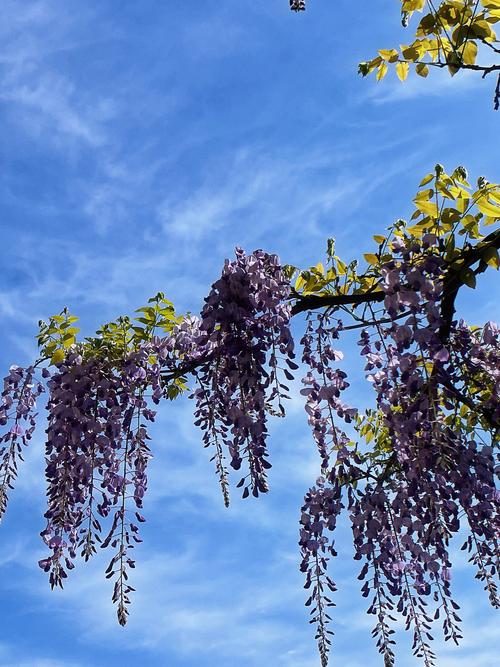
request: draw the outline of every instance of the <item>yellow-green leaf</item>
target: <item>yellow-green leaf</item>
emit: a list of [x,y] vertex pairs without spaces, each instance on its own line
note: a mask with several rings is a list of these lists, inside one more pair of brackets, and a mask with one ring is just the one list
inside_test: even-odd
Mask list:
[[434,178],[434,174],[433,173],[429,173],[423,178],[419,185],[419,187],[422,187],[430,182]]
[[415,48],[415,45],[407,46],[403,46],[402,44],[401,48],[401,52],[404,58],[409,61],[413,61],[414,62],[418,60],[419,56],[419,52],[417,48]]
[[387,73],[388,67],[386,62],[385,61],[380,64],[380,65],[377,70],[377,74],[376,77],[377,81],[379,81],[384,78],[384,77]]
[[424,78],[428,77],[429,71],[429,67],[424,63],[418,63],[416,66],[416,73],[420,76]]
[[477,200],[477,206],[482,213],[487,216],[496,218],[500,218],[500,207],[488,201],[487,195],[484,195]]
[[415,199],[415,204],[418,209],[422,212],[434,218],[438,218],[438,212],[436,203],[430,201]]
[[51,358],[51,362],[50,363],[54,365],[60,363],[64,360],[65,354],[63,350],[63,349],[58,348],[53,354]]
[[464,284],[469,287],[473,289],[476,287],[476,277],[474,273],[471,269],[466,269],[460,273],[460,277],[463,283]]
[[487,41],[493,39],[495,35],[493,31],[489,25],[485,20],[477,19],[470,24],[470,32],[471,36],[476,37],[483,39]]
[[398,53],[396,49],[391,49],[389,50],[379,50],[378,52],[384,61],[392,62],[396,61],[398,57]]
[[347,271],[347,267],[345,263],[337,257],[336,261],[337,267],[337,271],[339,275],[345,275]]
[[498,270],[500,267],[500,257],[497,249],[492,247],[486,249],[482,254],[482,259],[490,266]]
[[462,223],[463,227],[467,229],[472,227],[473,226],[478,223],[478,219],[474,215],[470,214],[466,214],[468,215],[463,216],[461,220],[461,225]]
[[365,259],[369,264],[374,265],[378,264],[379,260],[379,259],[376,254],[371,253],[367,253],[363,255]]
[[414,236],[420,238],[422,237],[424,232],[428,229],[429,225],[428,218],[427,218],[422,222],[407,228],[407,231]]
[[303,276],[301,275],[299,275],[296,280],[295,285],[295,290],[298,291],[304,286],[306,282]]
[[478,51],[477,45],[475,42],[468,40],[463,48],[462,58],[465,64],[475,64]]
[[434,195],[434,189],[431,188],[419,191],[415,198],[415,200],[427,200],[431,199]]
[[402,6],[403,11],[411,12],[420,10],[424,7],[425,3],[425,0],[404,0],[403,3],[403,8]]
[[496,203],[498,203],[500,206],[500,191],[496,191],[492,190],[488,193],[488,197]]
[[467,209],[468,209],[470,200],[466,197],[463,197],[456,200],[456,206],[459,212],[463,214]]
[[406,62],[398,62],[396,65],[396,71],[398,78],[402,81],[403,81],[407,78],[409,70],[409,64]]

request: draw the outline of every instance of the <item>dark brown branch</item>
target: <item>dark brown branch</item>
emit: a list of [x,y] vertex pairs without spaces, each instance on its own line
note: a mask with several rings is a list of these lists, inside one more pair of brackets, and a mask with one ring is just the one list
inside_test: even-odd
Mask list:
[[315,295],[299,296],[292,309],[292,316],[303,312],[330,306],[353,305],[359,305],[365,303],[370,303],[384,301],[385,293],[379,290],[376,291],[358,294],[338,295],[329,295],[321,296]]
[[207,356],[207,357],[186,363],[181,361],[179,367],[174,370],[171,370],[161,374],[163,382],[171,382],[177,379],[183,378],[191,373],[193,373],[199,368],[207,364],[212,360],[213,356]]
[[496,53],[500,54],[500,48],[495,47],[492,43],[488,42],[483,38],[481,38],[481,40],[482,44],[488,47]]
[[489,74],[500,70],[500,64],[488,65],[467,64],[462,61],[455,62],[445,61],[416,61],[399,58],[391,62],[404,63],[411,65],[416,64],[420,64],[441,69],[449,67],[453,67],[457,72],[461,70],[468,70],[480,72],[482,73],[482,78],[485,78]]
[[346,331],[355,330],[377,325],[395,322],[407,316],[411,315],[411,311],[406,311],[396,316],[384,318],[377,320],[363,321],[358,324],[343,327],[341,331]]
[[[458,63],[457,64],[453,63],[435,63],[436,66],[441,67],[447,67],[451,66],[456,68],[458,70],[470,70],[475,71],[482,72],[482,78],[485,78],[489,74],[496,71],[500,71],[500,64],[497,64],[489,66],[476,65],[472,64]],[[428,65],[433,65],[433,63],[425,63]]]
[[[494,103],[494,110],[498,110],[500,107],[500,64],[496,64],[487,66],[472,64],[468,64],[461,62],[444,62],[440,61],[434,62],[421,62],[428,67],[444,68],[449,67],[453,67],[457,72],[461,70],[469,70],[479,72],[481,72],[483,79],[492,72],[498,72],[498,76],[493,99]],[[412,64],[415,62],[403,59],[398,59],[397,62],[402,63]]]

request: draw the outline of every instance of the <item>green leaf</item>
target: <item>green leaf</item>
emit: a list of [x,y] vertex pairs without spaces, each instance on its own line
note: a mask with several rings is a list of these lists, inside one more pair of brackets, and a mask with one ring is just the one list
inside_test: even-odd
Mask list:
[[389,62],[394,62],[396,61],[398,57],[398,53],[396,49],[391,49],[387,50],[379,50],[378,52],[383,60]]
[[409,66],[408,62],[398,62],[396,65],[396,72],[398,77],[401,81],[405,81],[408,75],[409,71]]
[[377,74],[376,77],[377,81],[379,81],[384,78],[387,73],[388,68],[387,64],[384,60],[379,66],[377,70]]
[[486,194],[479,198],[476,203],[479,210],[484,214],[490,217],[500,218],[500,206],[497,205],[488,201],[488,195]]
[[295,290],[298,291],[306,284],[306,280],[302,273],[297,277],[295,284]]
[[436,203],[428,200],[420,199],[415,199],[415,205],[421,212],[434,218],[438,218],[438,211]]
[[337,267],[337,271],[339,275],[345,275],[347,271],[347,267],[345,263],[337,257],[336,263]]
[[460,274],[460,278],[463,284],[473,289],[476,287],[476,277],[474,273],[471,269],[464,269]]
[[478,50],[477,44],[475,42],[468,40],[464,47],[462,55],[464,63],[471,65],[475,64],[477,56]]
[[372,265],[376,265],[379,263],[379,259],[377,255],[372,253],[368,253],[364,254],[364,257],[367,262]]
[[53,365],[60,363],[64,360],[65,356],[65,353],[63,349],[59,348],[52,355],[50,363]]
[[332,259],[335,253],[335,239],[333,238],[328,238],[327,241],[327,254],[328,258]]
[[500,258],[498,250],[495,248],[491,247],[484,250],[481,256],[483,260],[490,266],[498,270],[500,267]]
[[434,179],[435,175],[433,173],[429,173],[423,178],[419,185],[419,187],[423,187],[424,186]]
[[424,63],[418,63],[416,66],[416,73],[420,76],[424,78],[428,77],[429,71],[429,67]]

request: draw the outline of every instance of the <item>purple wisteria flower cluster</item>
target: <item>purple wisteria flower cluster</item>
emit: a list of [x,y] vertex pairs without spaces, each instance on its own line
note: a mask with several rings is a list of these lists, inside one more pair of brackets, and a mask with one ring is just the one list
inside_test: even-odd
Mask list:
[[[145,520],[139,512],[147,485],[146,468],[151,455],[146,423],[154,420],[155,412],[149,408],[144,396],[147,387],[158,383],[159,366],[149,364],[150,349],[145,347],[126,355],[121,365],[112,364],[104,357],[85,358],[77,351],[70,352],[48,381],[49,399],[47,407],[49,414],[46,450],[46,468],[48,508],[45,514],[47,525],[41,534],[51,554],[38,563],[49,574],[50,586],[62,586],[68,570],[72,570],[78,550],[86,561],[96,552],[98,544],[102,548],[111,547],[115,552],[106,571],[106,578],[116,578],[112,600],[117,603],[119,623],[125,625],[130,593],[133,589],[128,582],[128,570],[136,565],[129,553],[140,540],[138,523]],[[104,521],[109,517],[110,526],[105,527]]]
[[308,421],[322,461],[322,468],[328,468],[331,453],[344,448],[349,441],[348,437],[335,423],[334,414],[350,424],[357,414],[357,409],[345,405],[340,399],[341,392],[349,387],[346,372],[331,365],[343,359],[343,353],[335,348],[332,343],[339,338],[343,323],[339,320],[336,324],[332,324],[329,314],[309,315],[306,332],[301,341],[303,348],[302,360],[310,369],[302,381],[305,386],[301,393],[306,399],[305,409],[308,415]]
[[291,307],[287,301],[290,294],[290,286],[277,257],[259,250],[247,256],[241,249],[236,249],[236,260],[226,262],[220,279],[214,283],[201,314],[200,330],[207,336],[202,345],[210,349],[209,361],[201,366],[195,374],[198,387],[193,394],[196,401],[195,423],[202,428],[204,445],[213,448],[216,468],[226,505],[229,501],[227,471],[224,461],[224,451],[228,450],[231,468],[239,471],[245,461],[248,472],[237,485],[243,488],[243,497],[268,492],[267,471],[271,466],[268,460],[267,441],[267,414],[285,415],[283,401],[287,396],[288,388],[284,381],[294,379],[290,371],[299,368],[294,361],[294,346],[289,327]]
[[[339,476],[332,477],[329,484],[322,476],[318,478],[315,485],[308,490],[304,500],[300,523],[301,572],[305,573],[305,587],[309,594],[306,604],[310,609],[310,623],[316,625],[316,636],[322,667],[327,667],[332,633],[327,626],[332,619],[329,612],[335,605],[330,595],[337,590],[335,582],[327,573],[328,564],[331,558],[336,556],[335,543],[331,533],[335,530],[338,518],[345,506],[342,500],[342,486]],[[344,447],[337,454],[338,474],[343,470],[343,461],[349,458],[348,450]]]
[[338,516],[345,507],[342,497],[344,480],[357,458],[356,451],[350,448],[351,442],[347,434],[337,424],[337,418],[349,424],[357,417],[357,409],[348,406],[340,398],[342,392],[348,389],[347,374],[337,366],[337,362],[343,359],[343,353],[336,349],[335,343],[339,338],[343,327],[342,320],[333,321],[332,313],[328,312],[317,315],[309,315],[306,331],[301,341],[303,352],[302,361],[309,369],[302,381],[305,386],[300,393],[306,397],[305,408],[312,434],[320,455],[322,471],[329,478],[320,477],[306,495],[300,522],[301,571],[306,574],[305,588],[311,591],[305,606],[310,606],[310,622],[317,626],[316,634],[322,667],[327,665],[332,632],[327,628],[331,619],[329,608],[335,606],[329,594],[336,592],[336,585],[333,579],[327,575],[327,566],[330,558],[337,555],[334,546],[334,540],[327,535],[335,530]]
[[[454,320],[446,333],[441,306],[444,297],[443,261],[434,250],[439,239],[429,233],[420,242],[410,239],[397,239],[392,245],[392,258],[382,264],[380,271],[385,310],[390,316],[388,325],[370,308],[373,320],[363,329],[359,342],[368,378],[377,394],[378,417],[371,430],[376,433],[379,458],[373,459],[356,446],[349,450],[339,441],[335,460],[326,471],[336,427],[317,405],[322,385],[308,373],[304,383],[313,385],[314,403],[308,408],[313,434],[320,450],[324,477],[306,494],[301,523],[302,568],[306,573],[306,587],[314,583],[312,596],[320,655],[326,666],[329,642],[326,607],[332,601],[323,595],[324,588],[336,589],[331,579],[321,586],[328,558],[335,553],[331,539],[325,535],[325,530],[333,530],[342,507],[346,507],[352,523],[355,558],[363,562],[359,578],[364,581],[361,594],[372,599],[368,611],[378,619],[373,632],[386,665],[394,665],[392,627],[398,614],[414,633],[413,652],[429,667],[436,662],[430,646],[432,622],[441,618],[445,638],[457,642],[461,637],[457,603],[451,597],[450,539],[464,527],[470,534],[463,548],[469,550],[494,608],[500,606],[494,578],[498,577],[499,495],[494,482],[498,475],[488,431],[494,441],[498,438],[500,348],[498,330],[491,322],[479,333]],[[325,372],[335,355],[321,340],[326,334],[323,327],[316,338],[315,368],[330,384],[334,376]],[[305,360],[311,365],[311,325],[303,340]],[[474,388],[484,388],[479,397],[468,396],[468,384],[475,373]],[[478,424],[466,420],[471,405],[476,409]],[[332,409],[345,419],[344,409],[333,402]],[[332,330],[330,336],[337,339],[338,330]]]
[[6,510],[8,499],[8,493],[17,477],[19,462],[23,460],[23,447],[27,446],[32,437],[35,428],[36,418],[36,406],[37,398],[45,391],[42,382],[35,377],[35,366],[24,368],[17,366],[12,366],[8,374],[3,380],[3,389],[1,394],[0,413],[0,427],[7,427],[5,432],[0,435],[0,521]]

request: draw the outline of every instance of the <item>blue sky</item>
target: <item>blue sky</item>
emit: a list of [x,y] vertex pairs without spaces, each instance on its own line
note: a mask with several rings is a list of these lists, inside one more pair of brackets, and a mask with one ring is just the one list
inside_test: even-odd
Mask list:
[[[450,168],[465,163],[474,179],[481,174],[498,181],[498,116],[492,110],[492,83],[469,75],[451,80],[443,73],[402,85],[391,76],[381,84],[357,78],[356,63],[403,40],[397,0],[363,2],[311,0],[305,14],[290,14],[287,0],[201,0],[165,1],[1,0],[0,105],[1,123],[0,225],[4,253],[0,268],[0,359],[2,368],[35,358],[36,321],[67,306],[80,317],[83,334],[90,334],[101,323],[134,310],[160,289],[183,311],[197,312],[210,285],[236,244],[278,252],[284,262],[305,266],[322,259],[326,236],[336,236],[339,254],[348,260],[371,250],[369,238],[399,217],[408,217],[417,182],[438,161]],[[318,461],[298,396],[286,421],[273,424],[270,446],[273,459],[270,494],[254,502],[235,499],[230,510],[225,510],[187,400],[163,407],[153,431],[154,450],[143,543],[138,549],[131,620],[125,630],[117,626],[102,558],[73,572],[64,592],[52,592],[36,563],[43,552],[38,534],[43,526],[43,420],[29,454],[0,533],[1,667],[163,666],[316,667],[319,663],[311,629],[307,624],[296,543],[298,511],[304,491],[317,475]],[[332,664],[355,667],[381,663],[370,641],[370,622],[359,594],[348,533],[344,525],[339,535],[339,554],[334,573],[339,585]],[[500,644],[494,618],[478,583],[460,555],[456,572],[458,601],[463,602],[466,639],[459,650],[438,643],[439,667],[489,667],[495,663]],[[485,276],[479,289],[462,297],[462,310],[474,323],[499,317],[494,276]],[[352,368],[352,398],[362,405],[369,396],[356,375],[357,363],[348,352],[346,366]],[[400,631],[399,667],[415,665],[406,636]]]

